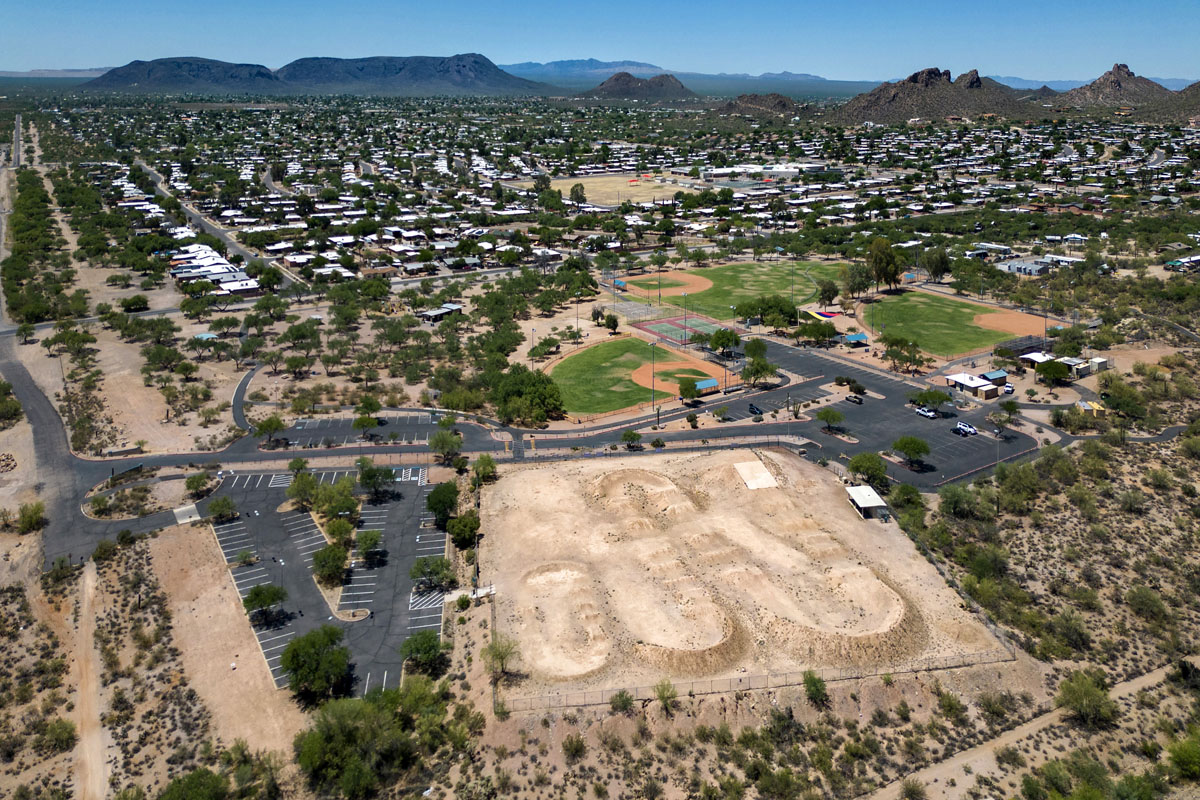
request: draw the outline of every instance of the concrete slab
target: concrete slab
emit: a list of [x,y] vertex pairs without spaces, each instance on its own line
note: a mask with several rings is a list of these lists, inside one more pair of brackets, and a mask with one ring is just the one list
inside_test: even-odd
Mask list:
[[202,516],[198,513],[195,503],[179,508],[173,510],[177,524],[184,524],[200,520]]
[[775,479],[760,460],[741,462],[733,465],[744,481],[748,489],[753,490],[768,488],[774,488],[778,485]]

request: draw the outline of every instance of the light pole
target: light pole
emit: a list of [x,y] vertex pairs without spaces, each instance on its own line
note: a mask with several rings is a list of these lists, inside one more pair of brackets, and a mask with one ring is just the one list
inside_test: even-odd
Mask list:
[[656,412],[656,427],[658,420],[658,405],[656,401],[655,380],[655,354],[656,342],[651,342],[649,346],[650,346],[652,362],[651,384],[651,403]]
[[684,321],[684,325],[683,336],[685,337],[683,345],[686,349],[688,341],[690,341],[690,337],[687,325],[687,313],[686,300],[687,294],[685,291],[682,295],[683,299]]
[[577,348],[581,343],[582,337],[579,322],[579,307],[581,300],[581,290],[576,292],[576,316],[575,337]]

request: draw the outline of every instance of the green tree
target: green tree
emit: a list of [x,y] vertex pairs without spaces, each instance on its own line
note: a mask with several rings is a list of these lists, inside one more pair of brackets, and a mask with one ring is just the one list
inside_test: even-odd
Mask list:
[[950,260],[944,248],[937,247],[935,248],[928,248],[923,251],[919,259],[919,264],[934,282],[940,282],[943,277],[950,272]]
[[930,453],[930,448],[927,442],[917,437],[910,435],[905,435],[900,437],[892,443],[891,447],[892,451],[903,455],[910,464],[917,462]]
[[355,418],[352,424],[352,429],[360,434],[361,437],[365,439],[369,438],[369,432],[375,430],[378,426],[378,420],[372,416],[363,415]]
[[233,500],[226,496],[214,498],[207,507],[207,513],[218,521],[226,521],[235,518],[237,514],[236,506]]
[[847,471],[857,476],[866,483],[872,486],[882,486],[886,480],[886,466],[883,460],[876,452],[863,452],[852,456],[847,464]]
[[741,337],[736,331],[726,328],[722,328],[713,332],[709,341],[709,345],[713,350],[726,355],[734,348],[740,345],[741,341]]
[[286,426],[281,418],[278,414],[274,414],[262,420],[255,427],[255,435],[265,437],[267,445],[273,444],[275,436],[284,431]]
[[479,456],[472,468],[474,477],[478,483],[485,483],[494,480],[497,474],[497,466],[493,457],[486,453]]
[[243,605],[248,614],[252,617],[256,615],[262,616],[268,610],[286,601],[288,594],[285,588],[271,584],[260,584],[252,587],[243,599]]
[[331,696],[348,682],[350,675],[350,651],[341,644],[343,637],[342,630],[330,625],[324,625],[315,630],[291,640],[284,649],[280,661],[281,667],[288,676],[290,690],[302,699],[313,699]]
[[485,664],[494,681],[507,674],[512,663],[519,658],[519,648],[516,639],[500,632],[495,631],[491,640],[483,649],[482,654]]
[[299,457],[291,459],[288,463],[287,468],[295,476],[297,476],[308,469],[308,463],[307,459]]
[[384,498],[391,490],[395,483],[395,473],[392,468],[376,466],[370,458],[362,457],[356,461],[359,475],[358,480],[360,485],[376,500]]
[[310,473],[305,471],[297,474],[285,491],[285,496],[294,501],[301,510],[311,510],[317,493],[318,485],[316,477]]
[[209,476],[207,472],[202,472],[187,477],[185,480],[185,488],[192,497],[197,497],[201,496],[209,480]]
[[1078,724],[1085,728],[1094,729],[1109,727],[1115,722],[1120,710],[1118,704],[1109,697],[1106,679],[1098,669],[1090,671],[1076,671],[1060,683],[1058,694],[1055,699],[1056,706],[1066,709]]
[[767,344],[765,340],[758,338],[747,339],[744,346],[744,353],[747,359],[751,360],[765,358],[767,353]]
[[642,435],[638,432],[632,429],[627,429],[622,433],[621,442],[625,445],[627,449],[632,450],[636,448],[640,443],[642,439]]
[[1069,366],[1059,361],[1047,361],[1039,364],[1036,369],[1036,373],[1046,385],[1052,387],[1068,383],[1070,372]]
[[779,365],[773,364],[763,357],[751,358],[742,371],[740,376],[744,382],[751,386],[756,386],[765,379],[777,374]]
[[22,344],[28,344],[29,340],[34,334],[36,329],[34,324],[29,322],[23,322],[17,326],[15,333],[17,337],[21,339]]
[[227,779],[222,775],[215,773],[204,767],[199,767],[184,775],[176,778],[169,783],[158,796],[158,800],[225,800],[229,795]]
[[434,514],[437,526],[444,530],[447,524],[457,509],[459,493],[457,485],[452,481],[439,484],[428,495],[426,501],[427,510]]
[[680,398],[686,402],[693,401],[700,396],[697,387],[697,380],[691,377],[681,376],[678,382],[679,392]]
[[839,293],[839,287],[834,281],[827,279],[822,279],[818,281],[818,298],[819,302],[822,307],[827,307],[835,301]]
[[577,205],[586,203],[586,191],[584,185],[581,183],[574,183],[569,190],[569,199]]
[[806,696],[810,703],[819,708],[824,708],[830,703],[825,681],[812,670],[806,670],[803,675],[803,680]]
[[439,429],[430,436],[429,443],[430,448],[445,462],[462,450],[463,438],[449,430]]
[[338,544],[330,544],[314,552],[312,564],[314,574],[319,583],[327,587],[339,585],[343,581],[348,554],[346,548]]
[[437,675],[444,671],[446,663],[446,653],[450,645],[442,643],[437,630],[424,630],[410,636],[403,642],[399,649],[399,653],[416,671],[430,675]]
[[447,530],[450,535],[455,546],[462,551],[474,547],[476,536],[480,527],[480,519],[476,510],[472,509],[462,515],[450,520],[447,525]]
[[419,585],[426,587],[431,587],[444,590],[453,587],[457,581],[452,563],[445,556],[417,558],[410,569],[410,578]]
[[378,550],[382,541],[382,532],[378,530],[366,530],[359,532],[356,538],[357,549],[360,556],[365,558],[371,553]]
[[872,242],[868,250],[867,259],[876,286],[883,285],[893,288],[900,284],[900,268],[899,261],[891,244],[888,240],[878,236]]
[[669,678],[663,678],[654,687],[655,696],[659,703],[664,715],[668,717],[672,716],[676,706],[678,694],[676,688]]
[[825,430],[830,432],[844,420],[844,414],[831,407],[825,407],[816,412],[815,417],[824,424]]
[[45,505],[41,500],[19,504],[16,525],[18,533],[25,534],[41,529],[46,524]]
[[913,394],[910,399],[916,404],[937,411],[940,406],[951,401],[951,396],[945,391],[934,389],[926,389]]

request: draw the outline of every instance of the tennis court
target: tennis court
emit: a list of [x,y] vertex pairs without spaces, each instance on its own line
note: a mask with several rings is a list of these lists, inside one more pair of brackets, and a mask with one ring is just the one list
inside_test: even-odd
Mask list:
[[742,334],[746,330],[727,324],[722,324],[708,318],[696,315],[690,315],[686,317],[682,316],[673,317],[652,321],[633,323],[633,326],[669,343],[679,345],[686,344],[696,332],[709,335],[723,328],[729,328]]

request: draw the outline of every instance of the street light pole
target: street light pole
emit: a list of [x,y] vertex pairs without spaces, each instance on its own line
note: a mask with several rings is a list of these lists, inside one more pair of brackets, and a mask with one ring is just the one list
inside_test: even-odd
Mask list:
[[581,344],[582,335],[581,334],[579,322],[579,307],[581,300],[581,290],[576,292],[576,317],[575,336],[577,347]]
[[684,325],[683,336],[685,337],[683,345],[686,349],[687,344],[690,340],[690,337],[687,325],[687,313],[686,300],[687,294],[685,291],[682,295],[683,299],[684,321]]
[[656,343],[651,341],[650,346],[652,362],[651,384],[651,403],[657,414],[658,413],[657,408],[655,384],[655,353]]

